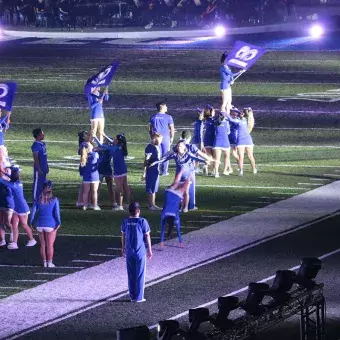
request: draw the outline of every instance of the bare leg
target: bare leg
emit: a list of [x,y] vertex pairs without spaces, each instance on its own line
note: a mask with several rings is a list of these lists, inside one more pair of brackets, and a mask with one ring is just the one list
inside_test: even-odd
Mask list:
[[230,160],[230,148],[227,148],[229,149],[223,151],[224,155],[224,169],[223,174],[228,174],[229,176],[229,172],[232,171]]
[[243,175],[244,159],[245,148],[244,146],[240,146],[236,148],[238,149],[239,160],[238,163],[239,171],[239,175]]
[[251,165],[253,172],[256,171],[256,166],[255,159],[253,155],[253,146],[249,146],[251,147],[246,147],[247,155],[251,164]]
[[125,194],[126,203],[128,204],[130,203],[130,199],[131,191],[129,186],[127,182],[127,176],[126,176],[124,177],[123,178],[123,182],[122,180],[123,185],[123,189]]
[[89,201],[89,196],[91,184],[89,183],[83,183],[83,203],[85,207],[88,205]]
[[100,119],[98,122],[97,128],[98,126],[98,131],[97,135],[100,142],[101,143],[103,143],[104,139],[104,131],[105,121],[104,119]]
[[14,243],[18,243],[19,229],[18,231],[19,220],[19,216],[17,214],[13,214],[12,219],[12,225],[13,241]]
[[91,138],[90,141],[92,141],[94,137],[95,135],[96,137],[98,126],[98,121],[96,120],[91,120],[91,124],[90,137]]
[[219,166],[221,158],[221,149],[213,149],[214,156],[215,160],[214,167],[215,173],[215,177],[219,177]]
[[111,177],[105,177],[105,179],[107,184],[109,200],[112,207],[116,202],[115,193],[113,187],[113,178]]
[[90,183],[91,193],[92,199],[92,203],[94,206],[98,206],[98,192],[99,182],[93,182],[95,183]]
[[151,207],[155,205],[155,198],[156,194],[154,193],[150,193],[152,194],[148,194],[148,206]]
[[[27,213],[26,215],[19,215],[19,220],[29,239],[29,240],[33,240],[34,239],[33,235],[32,230],[28,225],[27,223],[28,217]],[[15,213],[14,216],[16,215]]]
[[83,183],[81,183],[79,188],[78,195],[77,205],[82,206],[80,205],[84,205],[83,200]]
[[56,237],[57,232],[56,230],[48,233],[46,233],[46,237],[47,253],[47,261],[53,261],[54,251],[54,244]]
[[46,256],[46,245],[45,234],[47,233],[43,232],[39,232],[40,247],[40,251],[41,257],[43,262],[45,262],[47,261]]
[[117,177],[116,179],[115,177],[116,189],[116,194],[118,198],[118,204],[119,206],[123,206],[123,190],[122,179],[121,177]]

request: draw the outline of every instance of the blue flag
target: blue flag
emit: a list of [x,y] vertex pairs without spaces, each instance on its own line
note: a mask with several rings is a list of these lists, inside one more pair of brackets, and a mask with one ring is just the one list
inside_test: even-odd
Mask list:
[[0,81],[0,109],[4,109],[8,111],[11,111],[13,103],[14,98],[16,93],[17,85],[17,83],[13,82],[5,82],[1,83]]
[[257,60],[261,58],[266,51],[263,48],[249,44],[245,42],[240,41],[236,41],[232,51],[229,54],[226,62],[228,66],[231,66],[243,69],[244,70],[248,70]]
[[100,72],[94,75],[90,78],[87,81],[84,88],[85,95],[89,95],[91,93],[92,89],[96,87],[100,87],[109,85],[118,68],[119,64],[119,62],[113,62],[113,63],[107,66],[100,70]]

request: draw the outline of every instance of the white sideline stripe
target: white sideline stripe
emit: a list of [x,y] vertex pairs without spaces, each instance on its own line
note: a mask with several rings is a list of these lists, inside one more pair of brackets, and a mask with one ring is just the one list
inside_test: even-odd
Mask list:
[[27,282],[30,283],[28,282],[39,283],[44,283],[49,281],[47,280],[30,280],[27,279],[23,280],[15,280],[15,282],[21,282],[25,283],[23,282]]
[[[237,290],[229,293],[225,295],[223,297],[236,295],[243,292],[244,292],[248,290],[248,286],[247,286]],[[317,257],[321,260],[336,254],[340,252],[340,248],[337,249],[329,253],[324,254],[319,257]],[[215,299],[208,302],[193,308],[202,308],[210,306],[217,303],[219,299]],[[168,320],[176,320],[189,314],[189,310],[184,312],[176,315],[172,317],[167,319]],[[275,278],[276,275],[272,275],[259,281],[256,282],[260,283],[264,283],[269,281]],[[293,271],[297,270],[300,266],[300,265],[289,268],[289,270]],[[157,327],[158,325],[159,324],[154,324],[156,325],[149,326],[149,329],[153,329]]]
[[123,249],[121,248],[117,248],[109,247],[105,249],[110,250],[116,250],[120,251]]
[[115,257],[118,255],[109,254],[111,255],[107,254],[97,254],[91,253],[88,255],[92,256],[105,257]]
[[[0,265],[0,267],[20,268],[41,268],[42,266],[24,265]],[[68,266],[58,266],[54,269],[83,269],[86,267],[74,266],[76,267]],[[22,235],[26,235],[27,234],[19,233]],[[58,236],[60,236],[59,234]]]
[[322,174],[325,176],[329,176],[340,177],[340,175],[334,174]]
[[[319,181],[330,181],[330,179],[324,178],[310,178],[310,180]],[[336,169],[335,171],[337,171]]]
[[286,198],[282,197],[271,197],[263,196],[258,198],[263,199],[269,199],[267,200],[276,199],[280,199],[281,200]]
[[47,272],[44,272],[40,273],[35,273],[35,275],[45,275],[49,276],[47,275],[54,276],[61,276],[70,274],[68,273],[53,273]]
[[300,193],[293,192],[295,193],[291,192],[272,192],[272,194],[281,195],[297,195]]
[[9,295],[4,294],[0,294],[0,297],[7,297]]
[[17,290],[26,289],[26,287],[8,287],[4,286],[6,287],[0,287],[0,289],[7,289],[11,290],[12,289]]
[[200,227],[191,226],[193,227],[185,226],[181,226],[181,228],[186,229],[197,229]]
[[318,184],[320,183],[298,183],[298,185],[306,185],[317,186],[321,186],[322,184],[323,183]]
[[209,218],[223,218],[226,216],[216,215],[202,215],[202,217]]
[[196,220],[194,221],[187,221],[187,223],[214,223],[214,221],[210,220],[197,220],[199,221]]
[[256,204],[262,204],[271,203],[267,201],[268,202],[260,201],[247,201],[247,203]]
[[73,260],[70,262],[81,263],[101,263],[104,261],[94,260]]

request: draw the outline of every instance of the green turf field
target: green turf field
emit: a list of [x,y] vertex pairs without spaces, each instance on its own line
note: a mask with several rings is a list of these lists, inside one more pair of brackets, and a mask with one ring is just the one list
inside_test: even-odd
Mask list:
[[[108,205],[106,187],[102,187],[100,197],[101,212],[76,210],[75,205],[80,179],[78,173],[77,132],[83,129],[89,129],[89,111],[86,100],[82,94],[84,82],[98,69],[114,57],[124,60],[110,89],[112,96],[109,102],[104,104],[106,119],[106,134],[125,132],[128,142],[129,157],[128,164],[128,180],[131,186],[132,198],[141,202],[143,207],[142,215],[151,223],[153,240],[157,243],[160,213],[147,211],[144,186],[140,179],[142,171],[143,151],[148,142],[147,123],[156,101],[166,98],[170,112],[174,117],[177,138],[183,129],[190,129],[195,118],[195,108],[209,102],[217,108],[220,104],[218,85],[219,75],[215,60],[220,52],[194,51],[137,51],[141,57],[135,62],[131,61],[132,50],[115,50],[112,54],[94,57],[83,55],[62,58],[32,59],[25,64],[9,58],[2,61],[1,67],[9,66],[0,78],[19,82],[19,86],[12,117],[12,125],[6,136],[9,155],[21,165],[27,200],[31,202],[32,162],[31,145],[33,141],[31,134],[33,128],[41,126],[45,131],[50,167],[49,177],[54,183],[54,194],[59,197],[62,208],[62,227],[59,234],[78,235],[119,235],[121,222],[126,213],[112,212]],[[338,58],[327,52],[299,53],[289,52],[270,52],[233,87],[237,106],[237,96],[249,96],[249,105],[252,105],[252,96],[256,97],[256,105],[268,111],[267,117],[255,111],[255,128],[252,134],[255,144],[254,150],[259,172],[255,177],[246,164],[244,177],[237,177],[237,167],[233,159],[234,174],[217,178],[197,175],[197,204],[199,210],[182,215],[183,234],[210,224],[316,188],[339,178],[340,141],[337,129],[326,131],[318,128],[318,116],[311,121],[308,116],[314,109],[309,102],[305,108],[300,102],[298,108],[302,113],[301,117],[290,116],[289,109],[282,104],[287,113],[271,112],[272,106],[267,99],[294,95],[298,93],[321,92],[338,88],[330,78],[323,78],[331,70],[334,77],[340,73]],[[164,188],[173,180],[174,168],[172,164],[170,177],[161,177],[161,188],[157,198],[158,205],[162,205]],[[320,82],[310,83],[303,75],[311,72],[320,78]],[[302,129],[284,129],[289,123],[290,127],[298,126]],[[301,81],[293,75],[300,71]],[[75,256],[71,251],[67,256],[72,260]],[[291,81],[279,75],[290,75]],[[325,128],[333,127],[331,119]],[[296,109],[293,102],[290,106],[292,112]],[[309,131],[308,126],[317,128]]]

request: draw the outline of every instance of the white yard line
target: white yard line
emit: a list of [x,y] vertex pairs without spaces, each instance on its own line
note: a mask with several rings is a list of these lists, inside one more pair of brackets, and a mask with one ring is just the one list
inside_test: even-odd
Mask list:
[[321,183],[298,183],[298,185],[307,185],[316,186],[320,186],[323,184]]
[[[310,178],[310,180],[319,181],[331,181],[329,179],[325,178]],[[336,169],[335,171],[337,171]]]
[[92,256],[103,257],[115,257],[118,255],[109,254],[111,255],[107,254],[97,254],[91,253],[88,255]]
[[0,287],[0,291],[1,289],[8,290],[13,290],[11,289],[15,290],[19,290],[26,289],[26,287],[12,287],[7,286],[3,287]]
[[[234,291],[229,293],[223,296],[233,296],[239,294],[248,290],[248,286],[247,286]],[[205,308],[217,303],[219,299],[215,299],[208,302],[193,308]],[[340,248],[328,253],[324,254],[319,257],[320,261],[321,260],[336,254],[340,252]],[[180,313],[170,318],[167,319],[169,320],[176,320],[188,315],[190,311],[187,311]],[[274,279],[276,275],[272,275],[259,281],[256,282],[260,283],[264,283],[270,281]],[[297,269],[301,266],[299,265],[298,265],[288,269],[292,271],[298,270]],[[154,329],[159,325],[157,324],[149,326],[149,329]]]
[[73,260],[70,262],[79,263],[101,263],[104,261],[94,260]]
[[46,272],[43,272],[39,273],[33,273],[36,275],[40,275],[55,276],[62,276],[70,274],[68,273],[56,273]]
[[15,282],[32,283],[30,282],[35,283],[44,283],[49,281],[47,280],[30,280],[27,279],[23,280],[15,280]]
[[323,176],[327,176],[340,177],[340,175],[334,174],[323,174]]
[[[15,268],[42,268],[42,266],[24,265],[0,265],[0,267]],[[76,267],[68,266],[58,266],[54,268],[57,269],[83,269],[86,267],[82,267],[78,266]]]
[[109,247],[105,249],[110,250],[121,251],[122,249],[123,248],[119,248]]

